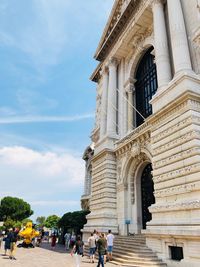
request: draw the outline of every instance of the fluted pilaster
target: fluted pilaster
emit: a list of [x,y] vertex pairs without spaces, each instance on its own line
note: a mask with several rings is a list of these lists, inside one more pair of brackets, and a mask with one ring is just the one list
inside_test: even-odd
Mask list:
[[117,136],[116,135],[116,100],[117,82],[117,60],[114,58],[112,58],[109,62],[109,73],[108,92],[108,97],[107,116],[107,135],[111,137]]
[[155,44],[155,55],[157,71],[158,87],[158,88],[168,84],[172,77],[171,76],[171,70],[169,52],[166,27],[164,12],[163,5],[163,1],[161,0],[155,0],[152,5],[153,15],[154,36]]
[[101,140],[106,133],[107,123],[107,108],[108,90],[108,68],[106,66],[102,69],[101,73],[103,81],[102,84],[102,90],[101,107],[101,113],[100,130],[100,138]]
[[188,43],[185,25],[184,20],[181,3],[180,0],[168,0],[168,9],[169,21],[171,40],[172,49],[174,66],[175,72],[176,73],[183,70],[192,70]]

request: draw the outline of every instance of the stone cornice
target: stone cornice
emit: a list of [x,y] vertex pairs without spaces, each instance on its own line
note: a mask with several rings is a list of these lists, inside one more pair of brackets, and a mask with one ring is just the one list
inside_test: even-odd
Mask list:
[[98,81],[100,77],[100,70],[102,66],[102,62],[101,64],[100,62],[90,77],[90,79],[91,81],[98,82]]
[[131,19],[138,11],[141,8],[145,5],[147,1],[145,0],[130,0],[127,4],[126,8],[123,10],[119,11],[119,6],[123,5],[122,4],[120,0],[116,1],[105,29],[101,39],[98,47],[94,56],[96,60],[103,61],[107,55],[113,45],[119,37],[121,33],[127,25]]
[[140,140],[140,136],[143,140],[149,140],[150,138],[150,130],[151,126],[148,122],[148,118],[147,121],[140,126],[135,129],[122,139],[119,141],[115,143],[116,148],[115,149],[116,154],[118,155],[127,151],[132,147],[132,143],[137,139]]
[[112,150],[108,149],[104,149],[102,150],[96,155],[92,158],[92,162],[93,162],[104,156],[108,154],[114,154],[114,152]]

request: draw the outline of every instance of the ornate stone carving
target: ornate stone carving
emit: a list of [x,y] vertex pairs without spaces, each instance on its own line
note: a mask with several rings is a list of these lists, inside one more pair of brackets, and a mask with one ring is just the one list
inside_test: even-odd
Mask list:
[[121,162],[118,166],[117,164],[117,183],[121,183],[122,179],[122,175],[121,170],[122,172],[122,167]]
[[198,147],[194,147],[196,148],[192,148],[185,151],[183,151],[174,155],[170,155],[170,156],[164,159],[162,159],[158,161],[154,162],[154,169],[160,168],[164,166],[168,165],[175,162],[179,160],[188,158],[194,155],[200,155],[200,148]]
[[184,128],[188,125],[192,123],[193,122],[200,122],[200,118],[196,116],[189,116],[189,117],[177,122],[176,122],[172,125],[166,129],[165,130],[159,129],[159,131],[156,135],[151,137],[151,140],[152,144],[153,144],[159,141],[164,139],[165,137],[169,136],[178,131]]
[[197,200],[190,200],[182,202],[173,202],[161,204],[153,204],[150,208],[149,206],[149,211],[152,213],[165,212],[169,211],[169,212],[173,211],[186,210],[200,209],[200,201],[199,199]]
[[111,57],[109,60],[108,64],[109,68],[111,66],[116,67],[119,62],[118,61],[115,57]]
[[124,184],[120,184],[117,186],[117,190],[118,192],[125,191],[128,189],[128,184],[126,183]]
[[96,127],[99,127],[100,126],[100,122],[101,108],[101,101],[102,97],[98,92],[96,99],[96,108],[95,121]]
[[185,167],[172,171],[156,176],[155,175],[153,179],[155,183],[157,183],[161,182],[168,181],[177,177],[184,176],[191,174],[196,172],[196,173],[200,172],[200,163],[196,163],[189,166]]
[[195,190],[200,190],[200,184],[196,182],[195,183],[185,184],[184,184],[177,186],[172,187],[165,189],[159,190],[155,190],[155,193],[154,193],[157,198],[160,198],[173,195],[182,194],[194,191]]
[[131,149],[131,153],[132,157],[134,157],[139,156],[139,155],[141,151],[141,144],[138,142],[134,142]]
[[183,144],[190,140],[194,139],[198,139],[200,135],[200,131],[194,131],[196,130],[189,132],[185,134],[180,137],[173,140],[163,145],[156,147],[158,148],[153,149],[153,153],[154,155],[161,154],[161,153],[166,151],[170,149]]
[[90,208],[90,203],[89,199],[81,199],[81,208],[84,210],[89,210]]

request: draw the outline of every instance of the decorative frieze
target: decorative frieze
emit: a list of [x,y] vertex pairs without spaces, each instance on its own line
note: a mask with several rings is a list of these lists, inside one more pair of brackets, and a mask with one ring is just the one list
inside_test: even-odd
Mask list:
[[178,161],[182,161],[184,159],[191,157],[195,155],[200,155],[200,147],[194,147],[196,148],[192,148],[185,151],[183,151],[174,155],[170,155],[170,156],[164,159],[157,161],[153,163],[154,167],[154,169],[157,169],[165,166],[176,162]]
[[196,139],[200,139],[200,131],[194,130],[193,130],[173,140],[172,141],[153,149],[153,155],[157,155],[162,153],[168,150],[177,146],[179,146],[191,140]]
[[184,194],[195,191],[200,191],[200,183],[198,182],[193,182],[195,183],[184,184],[180,184],[182,185],[175,186],[160,190],[155,190],[154,194],[156,198],[161,198],[169,196],[176,195]]
[[166,127],[164,130],[161,128],[155,131],[154,132],[151,137],[151,142],[152,144],[156,143],[161,140],[162,140],[167,137],[172,135],[174,133],[181,130],[181,129],[186,128],[189,124],[190,126],[192,122],[196,124],[200,124],[200,117],[188,115],[187,118],[182,119],[179,121],[175,121],[171,123],[169,122],[170,127]]
[[[108,204],[106,203],[98,203],[98,205],[95,201],[94,203],[90,203],[90,209],[93,210],[100,210],[108,208]],[[116,202],[113,203],[109,202],[109,208],[116,208]]]
[[160,125],[164,125],[166,121],[169,121],[169,118],[175,115],[175,114],[179,115],[177,114],[183,113],[184,108],[189,110],[189,99],[187,99],[183,101],[178,103],[172,108],[169,109],[165,111],[161,111],[164,113],[159,115],[161,116],[158,116],[152,117],[151,123],[154,129],[158,129],[162,126]]
[[[137,130],[134,130],[119,142],[116,142],[116,155],[118,159],[120,156],[121,155],[125,156],[125,153],[130,152],[132,157],[133,157],[140,154],[141,149],[143,148],[147,148],[147,147],[150,142],[150,136],[149,125],[144,123],[146,125],[141,125],[144,127],[138,127]],[[126,157],[128,156],[127,154]]]
[[91,202],[93,202],[99,199],[101,199],[103,202],[105,198],[109,198],[111,199],[110,201],[114,200],[112,201],[115,202],[116,195],[114,191],[114,193],[108,192],[103,192],[101,193],[95,193],[97,194],[92,193],[92,198]]
[[154,175],[153,177],[154,183],[165,182],[163,181],[168,181],[177,177],[184,176],[186,176],[193,173],[200,172],[200,163],[196,163],[189,166],[184,167],[173,171],[156,176]]
[[148,208],[151,213],[158,213],[176,211],[189,210],[200,209],[200,200],[198,199],[196,200],[191,200],[180,202],[169,202],[171,203],[166,202],[162,204],[154,204]]

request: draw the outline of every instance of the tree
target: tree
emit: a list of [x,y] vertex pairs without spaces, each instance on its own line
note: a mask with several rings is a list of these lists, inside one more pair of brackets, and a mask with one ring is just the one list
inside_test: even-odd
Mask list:
[[90,213],[89,211],[81,210],[82,211],[77,211],[65,213],[59,221],[58,224],[59,227],[63,229],[64,232],[71,231],[73,230],[76,234],[80,234],[81,232],[81,230],[86,222],[87,222],[86,215]]
[[7,229],[12,228],[13,228],[16,222],[12,219],[8,217],[4,222],[3,226]]
[[27,218],[33,214],[33,212],[31,209],[30,204],[29,204],[22,199],[17,198],[8,196],[6,197],[5,197],[1,200],[0,209],[0,220],[6,221],[9,217],[12,220],[17,221],[21,221],[26,218]]
[[44,216],[39,216],[38,218],[37,216],[36,222],[39,227],[40,227],[44,226],[46,219],[46,217]]
[[58,222],[60,219],[61,218],[56,215],[51,215],[49,216],[48,216],[44,224],[45,227],[50,228],[57,228],[58,226]]

